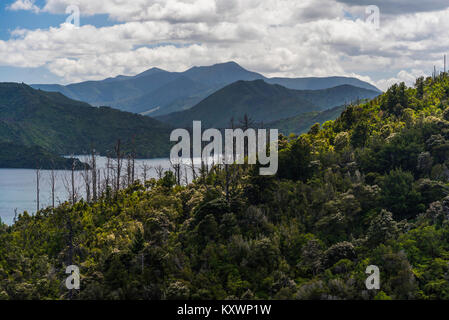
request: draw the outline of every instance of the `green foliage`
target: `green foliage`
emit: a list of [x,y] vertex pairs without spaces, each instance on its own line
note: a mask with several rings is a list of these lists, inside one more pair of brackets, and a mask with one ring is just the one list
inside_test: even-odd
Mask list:
[[[73,263],[81,267],[82,290],[75,293],[74,299],[432,299],[449,299],[449,220],[448,173],[445,146],[449,137],[448,122],[444,119],[449,95],[449,78],[444,75],[435,79],[421,79],[415,88],[395,87],[380,97],[364,104],[348,107],[339,118],[300,136],[279,137],[279,170],[276,177],[258,177],[258,167],[250,165],[215,167],[188,186],[178,186],[171,171],[158,181],[149,181],[145,186],[137,184],[113,194],[110,190],[93,203],[63,204],[57,208],[41,210],[36,215],[20,214],[12,226],[0,225],[0,299],[68,299],[67,291],[60,285],[66,276],[64,272],[72,244]],[[369,264],[380,267],[381,289],[370,291],[365,288],[366,268]],[[70,241],[70,228],[74,234]]]
[[422,206],[419,206],[421,199],[421,194],[415,189],[413,184],[414,180],[413,175],[409,172],[404,172],[400,169],[390,171],[390,173],[384,176],[380,184],[382,191],[381,197],[386,209],[390,210],[400,220],[404,218],[414,218],[420,211],[424,209]]

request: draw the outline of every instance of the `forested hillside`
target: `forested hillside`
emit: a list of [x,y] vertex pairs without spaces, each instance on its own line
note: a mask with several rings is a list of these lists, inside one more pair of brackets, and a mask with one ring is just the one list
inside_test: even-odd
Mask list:
[[340,116],[340,114],[347,108],[344,106],[341,106],[319,112],[315,111],[297,115],[293,117],[279,120],[265,124],[265,127],[279,130],[279,132],[287,136],[291,134],[291,133],[298,134],[306,133],[313,125],[317,123],[322,124],[330,120],[334,120]]
[[87,164],[81,162],[77,159],[69,158],[65,158],[52,153],[38,146],[26,147],[20,144],[0,142],[0,168],[33,168],[46,169],[63,170],[72,169],[80,170],[85,168]]
[[[54,158],[58,155],[81,154],[89,154],[93,147],[99,153],[105,156],[114,152],[114,147],[119,139],[122,141],[122,148],[124,152],[134,150],[137,156],[142,158],[165,157],[169,152],[170,146],[168,142],[171,130],[169,126],[151,118],[123,112],[106,107],[93,107],[85,103],[69,99],[61,94],[36,90],[24,84],[10,83],[0,83],[0,143],[11,143],[29,148],[39,147]],[[0,158],[6,158],[6,150],[0,148]]]
[[184,111],[171,113],[157,118],[175,127],[191,127],[194,120],[201,120],[203,127],[214,128],[228,128],[232,118],[235,122],[245,114],[257,123],[267,123],[308,113],[321,111],[358,100],[377,97],[378,92],[346,85],[322,90],[294,90],[278,85],[267,84],[263,79],[254,81],[237,81],[211,95],[192,108]]
[[[308,133],[300,136],[280,136],[279,169],[276,177],[260,177],[257,166],[237,166],[208,168],[189,186],[177,185],[172,172],[158,181],[138,182],[116,193],[109,189],[97,202],[69,204],[40,211],[33,217],[25,213],[11,226],[0,226],[0,299],[69,299],[69,292],[64,288],[65,266],[73,263],[81,268],[81,290],[73,292],[72,299],[449,299],[449,169],[449,76],[444,74],[438,78],[418,79],[415,88],[408,88],[403,84],[393,86],[383,95],[367,103],[349,106],[337,120],[313,126]],[[380,268],[381,290],[367,290],[365,269],[370,264]]]

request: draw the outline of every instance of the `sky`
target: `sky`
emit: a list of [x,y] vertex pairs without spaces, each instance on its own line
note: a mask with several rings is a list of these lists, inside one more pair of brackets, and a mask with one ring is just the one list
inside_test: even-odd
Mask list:
[[89,80],[98,80],[119,75],[134,75],[155,66],[170,71],[183,71],[193,66],[201,66],[230,61],[234,61],[249,70],[261,73],[268,77],[351,76],[367,81],[385,91],[392,83],[403,81],[412,86],[417,76],[431,74],[434,66],[443,71],[443,55],[449,52],[449,1],[441,0],[212,0],[0,0],[0,81],[65,84]]

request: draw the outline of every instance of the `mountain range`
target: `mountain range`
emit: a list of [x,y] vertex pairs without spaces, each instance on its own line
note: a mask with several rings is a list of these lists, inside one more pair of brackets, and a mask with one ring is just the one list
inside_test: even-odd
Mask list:
[[380,90],[368,83],[355,78],[341,77],[313,78],[268,78],[259,73],[248,71],[233,61],[210,66],[194,67],[182,72],[171,72],[156,68],[152,68],[135,76],[119,76],[99,81],[88,81],[64,86],[56,84],[32,84],[33,88],[48,91],[59,92],[72,99],[83,101],[95,106],[105,105],[125,111],[147,115],[155,117],[191,108],[215,92],[237,81],[244,80],[244,81],[263,80],[267,83],[281,85],[289,89],[302,90],[316,90],[327,89],[343,85],[349,85],[354,88],[371,90],[379,94]]
[[[93,147],[101,155],[113,155],[116,142],[121,139],[123,153],[135,152],[138,158],[168,157],[170,148],[169,135],[173,128],[191,127],[193,120],[202,120],[203,127],[228,128],[233,120],[236,127],[246,114],[256,127],[262,124],[266,127],[277,128],[283,133],[301,133],[308,130],[314,123],[335,119],[341,112],[346,104],[363,99],[373,98],[380,93],[378,89],[357,79],[340,77],[296,79],[278,78],[267,78],[257,73],[247,71],[235,63],[231,62],[207,67],[195,67],[181,73],[169,72],[154,67],[136,76],[120,76],[99,81],[90,81],[66,86],[58,85],[29,85],[14,83],[0,83],[0,167],[33,167],[50,168],[49,163],[56,168],[67,169],[72,161],[60,156],[74,154],[88,154]],[[45,163],[36,164],[36,158]],[[104,108],[103,104],[112,106]]]
[[192,108],[187,110],[165,115],[155,118],[176,127],[191,127],[194,120],[201,120],[203,127],[228,128],[232,119],[236,122],[246,114],[256,123],[267,123],[293,117],[300,117],[304,114],[316,112],[315,116],[322,111],[361,99],[369,99],[379,95],[376,91],[355,87],[348,85],[343,85],[328,89],[316,90],[294,90],[278,85],[269,84],[263,80],[256,80],[252,81],[238,81],[219,90],[208,97]]

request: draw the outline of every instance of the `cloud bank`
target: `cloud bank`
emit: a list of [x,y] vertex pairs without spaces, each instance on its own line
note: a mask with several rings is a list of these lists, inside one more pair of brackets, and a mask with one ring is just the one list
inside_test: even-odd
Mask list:
[[[45,67],[68,82],[101,79],[119,74],[132,75],[154,66],[173,71],[182,71],[194,65],[204,65],[233,60],[248,69],[260,72],[268,76],[288,76],[292,77],[341,75],[354,76],[371,82],[383,89],[396,81],[406,81],[410,85],[415,77],[423,73],[430,74],[434,64],[441,67],[443,53],[449,52],[449,2],[434,0],[425,2],[413,0],[388,1],[342,0],[303,1],[289,0],[135,0],[79,0],[75,2],[81,11],[81,24],[79,28],[67,23],[54,27],[33,30],[19,29],[13,31],[9,40],[0,41],[0,65],[23,67]],[[66,9],[74,0],[47,0],[44,6],[38,9],[32,0],[18,0],[9,6],[9,10],[26,10],[59,14],[65,14]],[[365,20],[365,7],[368,3],[380,6],[381,22],[379,30]],[[105,14],[116,24],[106,27],[83,25],[83,17]]]

